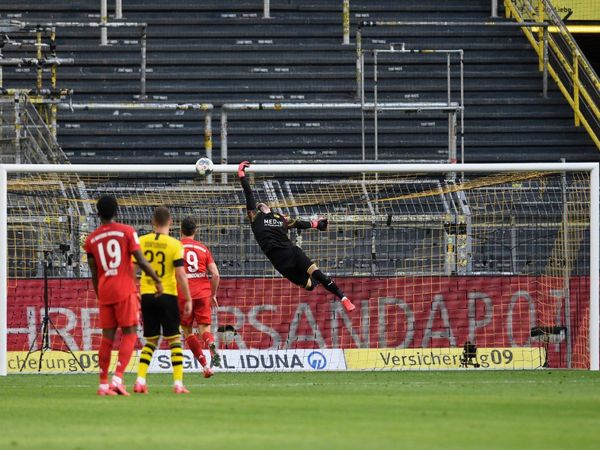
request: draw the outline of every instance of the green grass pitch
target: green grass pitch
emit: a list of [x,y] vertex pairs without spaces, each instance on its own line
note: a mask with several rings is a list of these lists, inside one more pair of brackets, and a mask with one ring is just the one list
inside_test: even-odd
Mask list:
[[[600,373],[581,371],[472,371],[439,372],[381,372],[220,374],[206,381],[197,374],[187,373],[185,381],[192,394],[186,396],[171,394],[169,375],[149,374],[150,394],[127,397],[97,397],[97,375],[13,375],[0,378],[0,449],[120,449],[241,449],[362,449],[600,449]],[[127,379],[129,386],[135,376],[129,375]]]

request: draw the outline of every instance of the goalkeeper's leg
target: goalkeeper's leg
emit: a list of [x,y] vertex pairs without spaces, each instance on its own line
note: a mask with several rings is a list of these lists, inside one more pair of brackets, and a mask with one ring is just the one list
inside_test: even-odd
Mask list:
[[345,296],[344,294],[337,285],[330,277],[325,274],[314,264],[308,269],[309,276],[319,284],[322,284],[325,289],[337,296],[341,301]]
[[313,284],[312,279],[316,280],[318,283],[322,284],[324,288],[333,294],[337,296],[340,300],[345,309],[349,312],[354,310],[355,308],[350,299],[344,295],[344,294],[337,285],[330,277],[325,274],[313,264],[309,269],[308,272],[310,276],[309,283]]
[[318,283],[323,284],[324,288],[338,297],[345,309],[349,312],[355,309],[354,305],[350,301],[339,288],[332,279],[319,270],[315,263],[303,252],[301,248],[295,247],[267,254],[268,258],[273,264],[276,270],[286,277],[289,281],[310,291],[314,289]]

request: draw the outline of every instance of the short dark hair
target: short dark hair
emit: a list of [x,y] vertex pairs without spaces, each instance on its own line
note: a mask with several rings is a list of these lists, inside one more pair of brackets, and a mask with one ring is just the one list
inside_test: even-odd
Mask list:
[[168,208],[164,206],[159,206],[154,209],[153,216],[152,218],[155,225],[158,226],[164,226],[168,224],[170,219],[171,219],[171,215]]
[[118,203],[115,196],[106,194],[108,195],[102,195],[98,200],[96,204],[98,214],[101,219],[108,220],[112,220],[116,214],[118,207]]
[[195,220],[191,217],[186,217],[182,220],[181,225],[181,233],[187,236],[192,236],[195,234],[197,226]]

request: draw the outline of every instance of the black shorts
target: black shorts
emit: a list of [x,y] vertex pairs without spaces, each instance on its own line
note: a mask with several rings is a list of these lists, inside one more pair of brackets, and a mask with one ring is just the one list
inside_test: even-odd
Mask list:
[[291,282],[301,287],[305,287],[310,276],[307,271],[314,263],[299,247],[294,246],[289,248],[277,248],[273,249],[266,255],[273,265],[275,269]]
[[180,321],[177,296],[166,294],[157,297],[153,294],[143,294],[141,304],[143,323],[143,336],[146,338],[153,338],[161,335],[167,337],[175,336],[181,334],[179,329]]

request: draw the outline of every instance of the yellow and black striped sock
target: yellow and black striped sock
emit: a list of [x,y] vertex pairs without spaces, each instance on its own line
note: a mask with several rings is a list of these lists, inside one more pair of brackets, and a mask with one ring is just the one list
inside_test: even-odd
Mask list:
[[181,341],[181,337],[178,335],[176,336],[168,337],[169,344],[171,353],[171,360],[173,368],[173,379],[175,383],[182,383],[183,379],[183,353]]
[[140,354],[140,359],[138,367],[138,378],[145,378],[150,364],[152,359],[153,354],[156,348],[156,345],[149,342],[146,342]]

